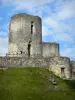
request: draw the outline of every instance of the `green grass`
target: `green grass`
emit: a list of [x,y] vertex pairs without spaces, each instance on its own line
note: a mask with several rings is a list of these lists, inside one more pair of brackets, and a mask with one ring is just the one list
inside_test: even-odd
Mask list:
[[56,76],[55,77],[57,84],[59,87],[59,89],[54,90],[54,85],[50,82],[48,81],[51,73],[53,72],[49,72],[46,68],[38,68],[40,67],[36,68],[29,67],[27,68],[12,68],[5,70],[0,70],[0,100],[75,100],[75,81],[73,81],[63,80]]

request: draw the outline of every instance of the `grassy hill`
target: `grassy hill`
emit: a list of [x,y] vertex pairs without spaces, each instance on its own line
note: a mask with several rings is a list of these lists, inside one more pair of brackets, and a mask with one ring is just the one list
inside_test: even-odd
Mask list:
[[65,80],[63,80],[58,77],[54,75],[54,77],[56,81],[57,85],[53,85],[53,83],[49,81],[50,77],[51,74],[52,76],[52,72],[50,72],[45,68],[34,68],[31,67],[27,68],[12,68],[5,70],[0,70],[0,100],[75,100],[75,81],[69,80],[71,81]]

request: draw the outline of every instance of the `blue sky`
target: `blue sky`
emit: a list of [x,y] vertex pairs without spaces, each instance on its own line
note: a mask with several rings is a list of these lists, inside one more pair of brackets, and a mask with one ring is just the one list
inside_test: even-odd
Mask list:
[[60,55],[63,56],[69,57],[70,59],[75,61],[75,0],[0,0],[0,56],[5,56],[8,51],[8,39],[9,25],[11,18],[14,14],[21,13],[25,13],[29,14],[36,15],[40,16],[42,19],[42,37],[43,41],[48,42],[56,42],[60,44]]

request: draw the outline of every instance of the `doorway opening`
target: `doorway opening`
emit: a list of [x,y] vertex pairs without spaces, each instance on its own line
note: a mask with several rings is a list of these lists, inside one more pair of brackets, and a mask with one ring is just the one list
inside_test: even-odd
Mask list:
[[65,68],[61,68],[61,77],[63,77],[64,79],[65,75]]

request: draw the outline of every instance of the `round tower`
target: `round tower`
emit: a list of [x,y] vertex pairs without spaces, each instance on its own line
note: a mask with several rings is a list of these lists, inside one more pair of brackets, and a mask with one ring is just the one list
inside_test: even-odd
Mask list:
[[41,18],[37,16],[35,16],[24,14],[17,14],[15,15],[11,18],[11,19],[9,27],[9,40],[8,51],[8,55],[11,56],[20,56],[29,57],[33,57],[42,56],[42,27]]

